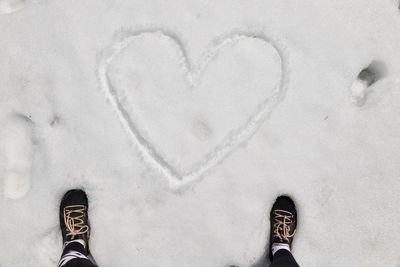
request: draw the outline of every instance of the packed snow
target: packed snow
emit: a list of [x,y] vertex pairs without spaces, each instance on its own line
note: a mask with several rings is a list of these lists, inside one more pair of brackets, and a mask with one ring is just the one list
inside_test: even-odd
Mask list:
[[400,236],[397,232],[400,215],[400,88],[400,2],[393,0],[313,1],[167,0],[142,1],[128,0],[101,1],[29,0],[0,0],[0,238],[0,267],[56,266],[62,251],[62,241],[58,223],[59,202],[66,190],[83,187],[90,198],[91,250],[99,266],[122,267],[140,266],[185,267],[268,267],[265,255],[269,232],[269,211],[277,195],[288,194],[296,201],[299,217],[298,231],[294,243],[293,254],[301,266],[375,266],[400,266]]

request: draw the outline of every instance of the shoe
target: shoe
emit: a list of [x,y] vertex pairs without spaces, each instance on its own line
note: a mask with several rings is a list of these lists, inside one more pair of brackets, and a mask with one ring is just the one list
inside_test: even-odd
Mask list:
[[85,248],[89,254],[88,246],[89,242],[90,228],[88,218],[88,199],[84,190],[74,189],[65,193],[60,205],[60,224],[63,240],[64,247],[72,241],[83,240]]
[[269,257],[272,262],[272,245],[275,243],[287,244],[291,249],[294,236],[296,232],[297,220],[297,214],[295,205],[293,201],[290,197],[286,196],[279,196],[276,200],[271,210],[270,217],[271,228],[270,232],[270,236]]

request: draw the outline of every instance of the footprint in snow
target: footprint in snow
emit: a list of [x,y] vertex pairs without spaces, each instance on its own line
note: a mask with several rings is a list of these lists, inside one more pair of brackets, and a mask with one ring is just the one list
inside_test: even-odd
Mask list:
[[11,14],[16,12],[32,4],[39,3],[37,2],[42,2],[42,0],[0,0],[0,15],[1,13],[6,14]]
[[386,74],[386,70],[385,66],[382,62],[378,61],[373,61],[369,66],[361,70],[356,79],[353,83],[351,87],[351,99],[353,103],[357,106],[363,106],[366,102],[368,95],[372,90],[372,86],[379,80],[383,78]]
[[29,192],[31,183],[31,175],[33,151],[32,132],[32,122],[29,117],[20,114],[9,117],[7,121],[4,123],[0,133],[0,149],[2,160],[2,167],[1,180],[3,184],[3,196],[10,199],[18,199],[24,196]]

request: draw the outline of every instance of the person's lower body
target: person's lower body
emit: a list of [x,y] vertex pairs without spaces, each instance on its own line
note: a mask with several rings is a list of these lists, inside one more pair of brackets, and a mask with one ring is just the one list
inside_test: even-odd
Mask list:
[[[60,206],[60,225],[63,239],[64,249],[58,267],[97,267],[89,249],[89,241],[90,227],[88,217],[88,200],[84,191],[75,189],[67,192],[62,199]],[[294,258],[291,252],[293,238],[296,232],[297,220],[297,214],[295,205],[292,199],[286,196],[281,196],[277,198],[270,212],[271,225],[269,253],[271,262],[270,267],[299,267]]]
[[271,226],[270,231],[270,239],[269,254],[271,263],[269,267],[299,267],[291,252],[293,239],[296,232],[297,222],[297,213],[294,201],[289,196],[279,196],[275,202],[271,210],[270,215]]
[[84,247],[81,243],[77,242],[73,242],[71,243],[70,243],[65,247],[59,263],[58,267],[97,267],[97,266],[90,254],[88,255],[85,248]]
[[290,251],[284,249],[280,249],[274,254],[273,259],[270,265],[270,267],[299,267],[292,254]]
[[62,199],[60,206],[60,224],[63,240],[63,251],[58,267],[97,267],[97,266],[89,250],[89,242],[90,226],[88,218],[88,198],[83,190],[75,189],[67,192]]

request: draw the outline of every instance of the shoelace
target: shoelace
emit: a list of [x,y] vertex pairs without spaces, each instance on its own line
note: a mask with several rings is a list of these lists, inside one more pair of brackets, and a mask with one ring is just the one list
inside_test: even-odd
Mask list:
[[87,233],[89,229],[89,227],[85,222],[86,206],[80,205],[69,205],[71,206],[66,206],[64,209],[64,221],[66,226],[68,230],[67,236],[74,236]]
[[296,231],[295,229],[291,235],[290,232],[290,226],[293,222],[293,214],[287,211],[283,210],[275,210],[273,215],[274,217],[274,236],[278,238],[282,241],[285,240],[289,243],[289,238],[293,237]]

